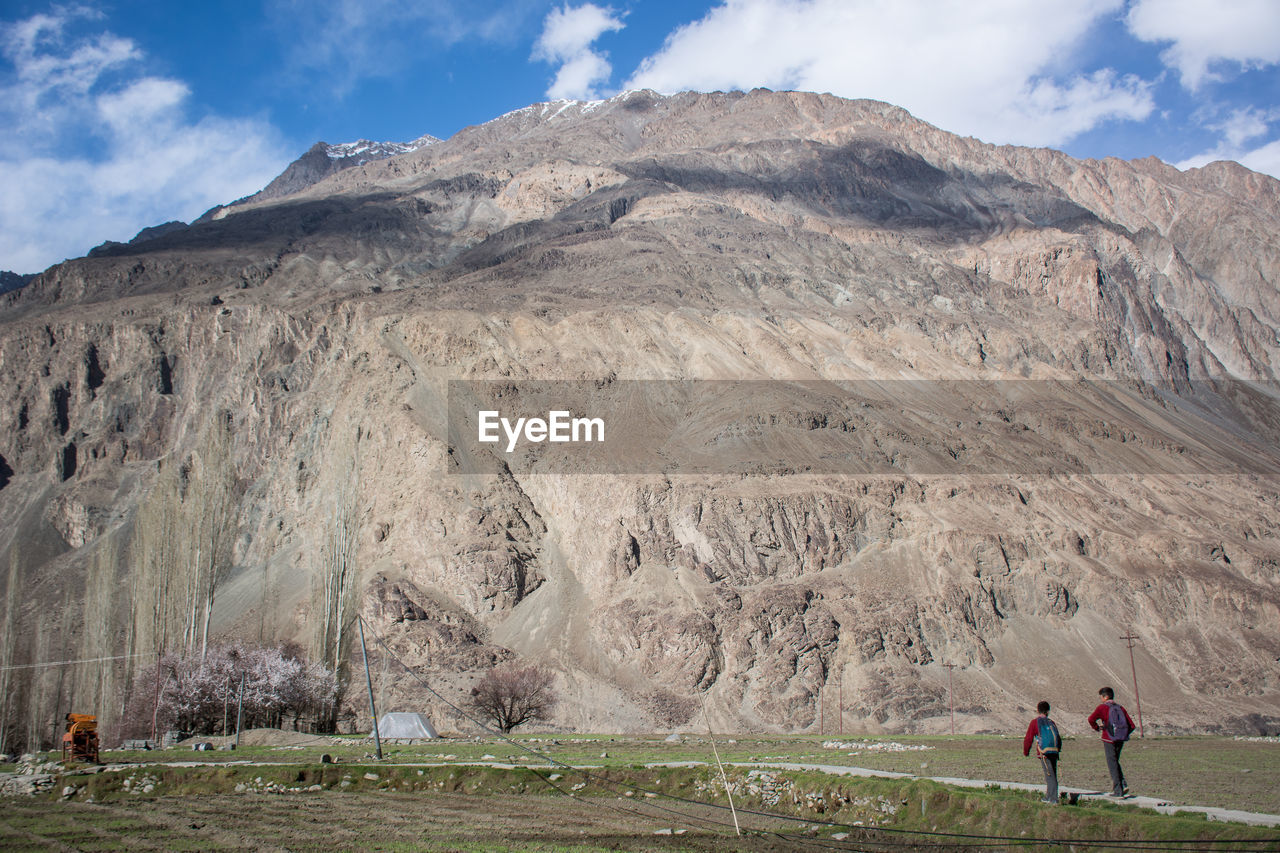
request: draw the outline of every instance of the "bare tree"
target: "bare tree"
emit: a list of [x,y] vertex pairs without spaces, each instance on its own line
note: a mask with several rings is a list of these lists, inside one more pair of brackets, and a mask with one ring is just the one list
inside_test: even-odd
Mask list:
[[129,547],[133,568],[129,573],[133,600],[150,604],[136,609],[130,640],[136,648],[181,649],[186,653],[207,650],[216,597],[232,569],[233,549],[239,526],[239,502],[243,495],[231,451],[229,415],[224,411],[217,413],[204,428],[192,452],[159,460],[151,493],[138,510]]
[[548,720],[558,700],[553,687],[553,675],[548,671],[535,665],[524,667],[508,665],[493,668],[472,688],[468,706],[505,734],[524,723]]
[[3,610],[3,620],[0,624],[0,753],[8,751],[10,746],[17,743],[15,735],[18,705],[14,702],[15,672],[13,668],[18,642],[18,604],[21,598],[21,577],[18,548],[11,547]]
[[203,611],[200,644],[201,658],[207,654],[209,629],[217,591],[232,571],[232,554],[238,519],[238,501],[242,497],[231,456],[231,413],[223,410],[209,425],[202,454],[201,510],[194,566],[200,589],[196,593],[203,596]]
[[335,498],[328,541],[322,555],[323,602],[320,644],[322,660],[336,672],[343,671],[343,650],[350,627],[357,573],[356,552],[359,522],[356,504],[359,486],[358,471],[354,462],[351,474],[341,482]]

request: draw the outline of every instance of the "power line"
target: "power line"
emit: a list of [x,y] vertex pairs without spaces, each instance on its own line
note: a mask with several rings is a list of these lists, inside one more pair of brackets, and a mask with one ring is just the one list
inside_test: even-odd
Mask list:
[[57,661],[12,665],[0,667],[0,671],[5,671],[21,669],[60,666],[136,658],[137,657],[148,657],[153,653],[139,653],[134,654],[104,657]]

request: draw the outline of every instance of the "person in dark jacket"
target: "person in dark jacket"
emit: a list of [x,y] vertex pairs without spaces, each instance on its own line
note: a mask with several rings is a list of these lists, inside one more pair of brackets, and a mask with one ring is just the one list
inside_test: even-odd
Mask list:
[[[1100,703],[1087,718],[1089,725],[1096,731],[1100,731],[1106,760],[1112,784],[1111,797],[1123,797],[1128,794],[1128,787],[1119,760],[1122,748],[1134,726],[1132,719],[1124,708],[1114,701],[1114,691],[1110,686],[1104,686],[1099,691]],[[1113,719],[1119,721],[1119,725],[1113,724]]]
[[1059,797],[1058,790],[1057,765],[1060,753],[1061,739],[1055,723],[1049,718],[1050,704],[1046,701],[1040,701],[1037,706],[1038,716],[1031,720],[1023,741],[1024,756],[1028,756],[1033,745],[1042,764],[1046,786],[1044,802],[1056,805]]

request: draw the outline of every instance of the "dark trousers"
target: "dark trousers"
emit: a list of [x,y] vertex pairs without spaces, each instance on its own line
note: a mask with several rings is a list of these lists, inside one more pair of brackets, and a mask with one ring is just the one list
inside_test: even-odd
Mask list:
[[1127,785],[1119,760],[1123,746],[1123,742],[1114,742],[1102,741],[1112,785],[1111,793],[1115,796],[1122,796],[1125,792]]
[[1046,786],[1045,802],[1057,804],[1058,800],[1058,789],[1057,766],[1059,755],[1055,753],[1045,753],[1040,756],[1043,768]]

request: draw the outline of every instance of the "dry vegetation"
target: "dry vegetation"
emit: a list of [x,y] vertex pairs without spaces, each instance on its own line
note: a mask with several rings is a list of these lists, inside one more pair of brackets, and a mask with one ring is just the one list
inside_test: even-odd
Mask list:
[[[215,763],[197,765],[189,752],[108,753],[109,769],[61,777],[48,795],[6,799],[0,829],[0,849],[292,849],[474,850],[479,851],[585,849],[666,850],[722,850],[734,831],[714,766],[658,767],[649,763],[709,760],[706,740],[575,736],[523,737],[513,741],[446,739],[426,744],[388,745],[384,762],[369,761],[367,743],[334,738],[268,737],[259,733],[244,743],[289,743],[198,755]],[[728,768],[746,838],[731,840],[736,850],[770,850],[812,845],[877,850],[882,843],[961,843],[929,832],[1041,839],[1234,842],[1230,849],[1277,849],[1280,831],[1209,822],[1199,815],[1165,816],[1092,798],[1075,807],[1041,807],[1031,791],[953,788],[924,780],[859,779],[809,771],[765,771],[740,765]],[[840,749],[813,738],[733,738],[718,742],[726,761],[861,765],[914,773],[1034,781],[1033,768],[1009,738],[945,738],[845,739]],[[1280,812],[1271,772],[1280,744],[1215,738],[1180,738],[1137,741],[1128,755],[1133,780],[1162,779],[1158,794],[1174,801]],[[1100,761],[1089,742],[1071,752],[1082,774]],[[932,747],[896,752],[896,746]],[[337,760],[321,764],[322,752]]]

